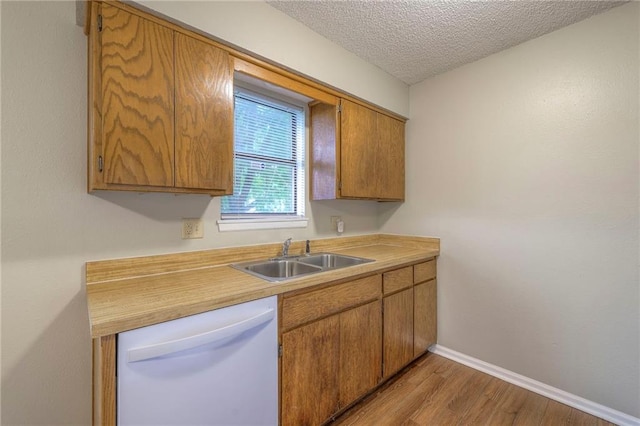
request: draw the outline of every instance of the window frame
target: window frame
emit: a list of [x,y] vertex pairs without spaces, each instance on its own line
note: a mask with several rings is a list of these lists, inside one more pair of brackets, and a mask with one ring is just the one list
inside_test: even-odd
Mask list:
[[[285,89],[263,82],[265,88],[236,79],[234,83],[234,105],[237,92],[244,93],[251,97],[263,98],[265,101],[283,105],[288,108],[300,110],[304,122],[301,128],[301,135],[298,134],[296,152],[303,157],[296,162],[295,175],[296,179],[294,201],[296,213],[261,213],[241,215],[226,214],[222,213],[222,202],[220,202],[219,218],[217,224],[220,232],[229,231],[292,228],[305,228],[309,225],[306,215],[308,194],[306,189],[308,162],[308,127],[309,111],[307,98]],[[234,184],[235,182],[235,166],[236,156],[234,139]]]

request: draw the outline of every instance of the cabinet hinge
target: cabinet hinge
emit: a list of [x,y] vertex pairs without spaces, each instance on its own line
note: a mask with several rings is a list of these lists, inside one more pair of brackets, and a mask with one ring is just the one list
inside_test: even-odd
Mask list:
[[338,190],[341,190],[342,188],[342,183],[340,180],[338,183]]
[[98,158],[98,171],[101,172],[103,171],[103,158],[104,157],[100,156]]
[[279,345],[278,350],[278,357],[282,357],[283,349],[282,345]]
[[337,107],[337,112],[340,113],[342,112],[342,109],[341,104],[338,104]]
[[97,26],[98,32],[101,32],[102,30],[102,15],[98,15],[97,20]]

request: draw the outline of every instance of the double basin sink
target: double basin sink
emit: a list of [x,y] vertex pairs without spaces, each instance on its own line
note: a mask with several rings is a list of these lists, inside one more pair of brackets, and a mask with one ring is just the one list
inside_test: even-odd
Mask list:
[[322,272],[372,262],[375,260],[332,253],[317,253],[308,255],[262,260],[232,264],[231,266],[239,270],[272,282],[276,282]]

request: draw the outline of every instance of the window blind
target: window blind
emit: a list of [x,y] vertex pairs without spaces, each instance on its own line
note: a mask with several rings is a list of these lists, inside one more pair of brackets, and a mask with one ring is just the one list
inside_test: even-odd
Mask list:
[[300,107],[243,89],[236,89],[235,95],[234,128],[234,195],[222,198],[222,219],[232,219],[283,216],[291,216],[296,217],[304,215],[304,128],[304,109]]

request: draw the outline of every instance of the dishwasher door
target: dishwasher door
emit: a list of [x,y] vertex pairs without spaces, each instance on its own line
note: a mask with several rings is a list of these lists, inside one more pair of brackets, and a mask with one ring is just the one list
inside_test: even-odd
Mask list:
[[118,425],[278,425],[278,383],[277,296],[262,299],[117,334],[117,409]]

